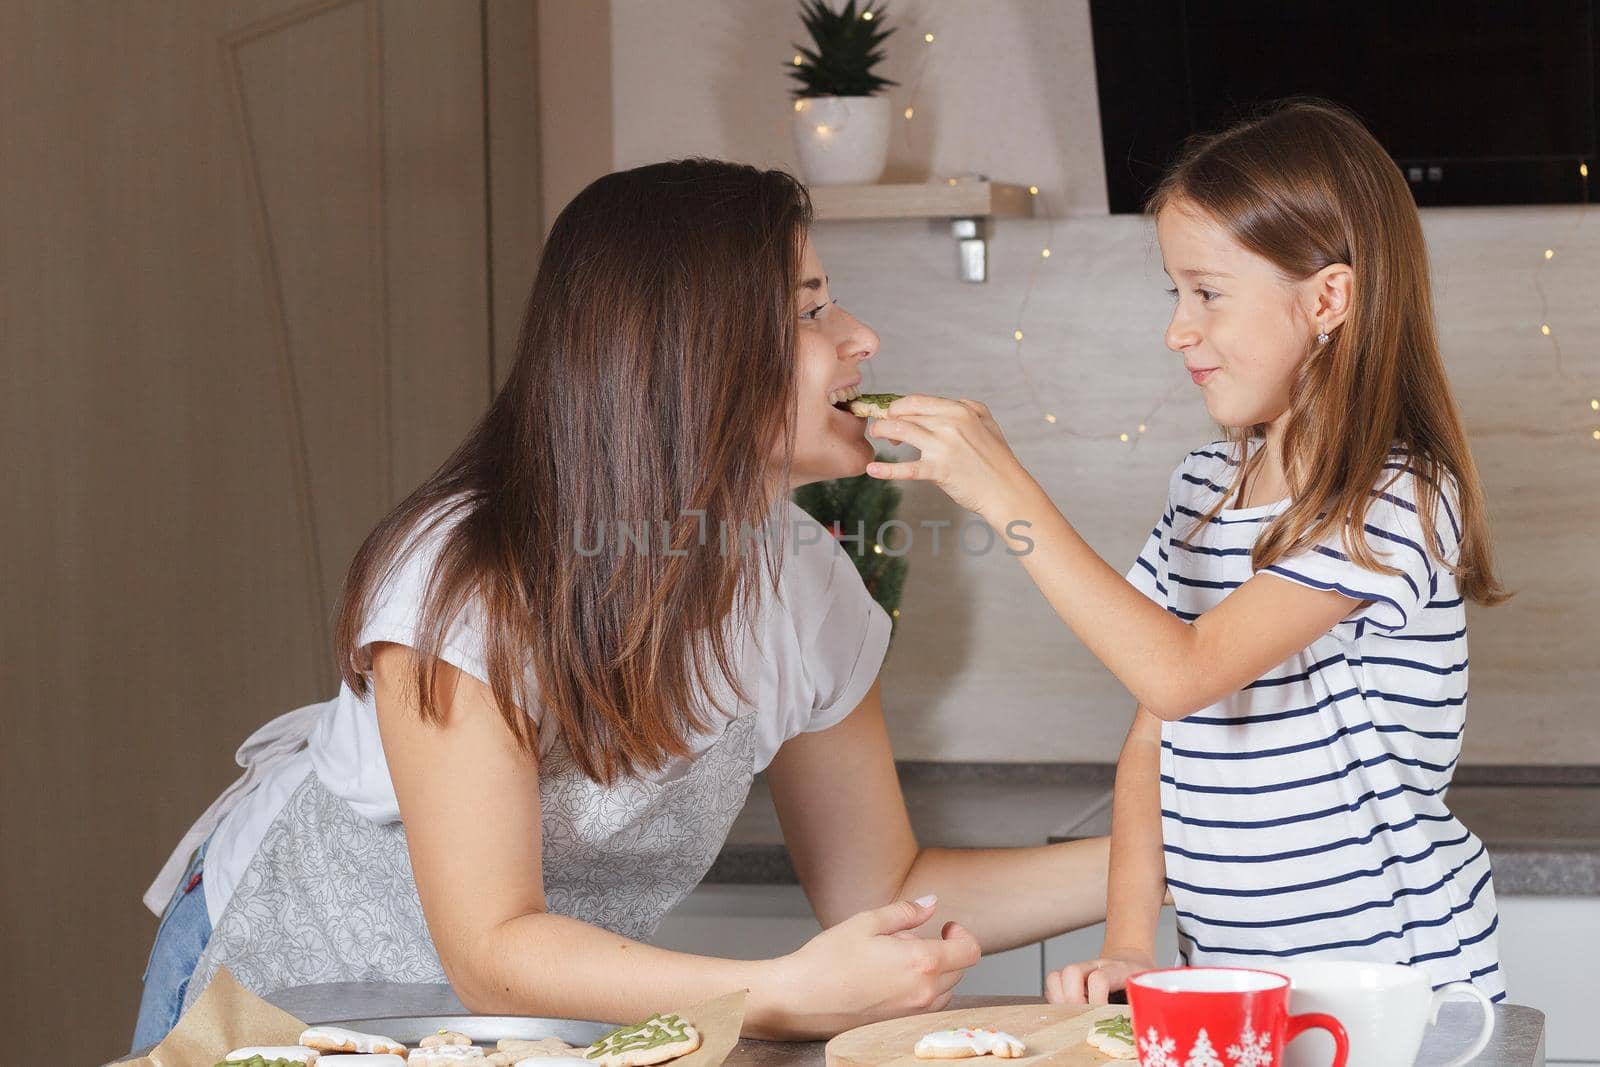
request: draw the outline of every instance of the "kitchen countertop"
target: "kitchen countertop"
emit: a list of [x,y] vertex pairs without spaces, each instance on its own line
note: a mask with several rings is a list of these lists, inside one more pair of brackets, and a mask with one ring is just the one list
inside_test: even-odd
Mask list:
[[[1501,895],[1600,895],[1600,767],[1462,767],[1449,793],[1450,808],[1489,846],[1497,893]],[[913,826],[922,845],[937,847],[1008,847],[1108,834],[1114,768],[1107,764],[963,764],[906,762],[899,764],[902,787]],[[743,811],[705,881],[729,884],[792,884],[795,880],[765,780],[758,777]]]
[[[279,991],[265,998],[309,1024],[400,1015],[421,1016],[464,1014],[464,1010],[448,985],[357,982],[302,986]],[[1541,1067],[1544,1063],[1544,1014],[1532,1008],[1503,1004],[1496,1006],[1495,1032],[1486,1050],[1472,1061],[1474,1067]],[[1429,1030],[1415,1064],[1424,1067],[1446,1063],[1467,1046],[1479,1020],[1475,1005],[1448,1003],[1442,1006],[1438,1025]],[[823,1042],[770,1042],[749,1039],[741,1040],[725,1062],[731,1067],[824,1067]],[[957,997],[951,1006],[959,1008],[998,1004],[1040,1003],[1037,999],[1014,997]]]

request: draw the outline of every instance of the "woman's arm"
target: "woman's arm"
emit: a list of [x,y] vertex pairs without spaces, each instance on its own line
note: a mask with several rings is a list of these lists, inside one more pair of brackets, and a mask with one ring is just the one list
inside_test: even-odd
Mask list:
[[779,960],[738,961],[676,953],[644,945],[580,921],[547,913],[542,884],[540,806],[537,763],[518,750],[486,685],[446,664],[438,663],[442,725],[422,722],[411,689],[413,650],[396,644],[374,645],[376,701],[383,747],[404,822],[416,884],[430,932],[453,989],[471,1011],[624,1021],[740,989],[750,989],[744,1032],[756,1037],[813,1037],[934,1005],[979,953],[971,943],[907,941],[893,935],[926,921],[930,909],[885,897],[876,911],[856,915]]
[[1160,721],[1143,708],[1138,708],[1118,761],[1114,791],[1110,865],[1106,911],[1106,931],[1100,958],[1072,965],[1047,975],[1045,992],[1048,1000],[1055,1003],[1106,1003],[1109,993],[1125,987],[1129,975],[1154,967],[1155,936],[1165,893],[1165,870],[1159,797]]
[[922,451],[918,461],[869,465],[869,472],[880,478],[933,480],[961,505],[979,513],[1003,537],[1064,622],[1145,708],[1161,719],[1178,720],[1237,691],[1310,644],[1357,608],[1358,602],[1339,593],[1309,588],[1269,574],[1252,577],[1194,623],[1185,623],[1140,593],[1094,552],[1012,454],[992,416],[977,402],[915,396],[895,401],[892,418],[873,423],[873,435],[909,443]]
[[962,850],[920,848],[912,831],[896,774],[883,716],[879,683],[875,683],[860,705],[836,726],[790,739],[767,769],[780,822],[798,876],[817,915],[825,927],[858,910],[896,899],[936,895],[937,905],[927,924],[955,921],[973,933],[987,952],[1008,949],[1099,921],[1104,915],[1108,842],[1104,838],[1018,849]]

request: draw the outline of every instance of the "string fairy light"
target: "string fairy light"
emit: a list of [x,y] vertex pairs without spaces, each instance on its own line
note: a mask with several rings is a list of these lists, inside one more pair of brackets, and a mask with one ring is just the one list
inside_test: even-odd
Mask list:
[[[1012,336],[1018,369],[1029,396],[1037,398],[1043,395],[1033,381],[1026,358],[1023,326],[1030,300],[1038,279],[1038,271],[1051,256],[1056,215],[1043,200],[1039,185],[1030,184],[1027,189],[1030,196],[1040,201],[1041,214],[1046,221],[1045,241],[1033,262],[1024,285],[1024,294],[1015,316]],[[1150,422],[1172,398],[1181,382],[1177,382],[1165,392],[1137,422],[1135,431],[1117,431],[1115,436],[1118,443],[1137,447],[1138,442],[1148,431]],[[1094,440],[1106,440],[1110,435],[1105,432],[1082,432],[1069,425],[1061,424],[1057,414],[1047,408],[1041,408],[1040,414],[1046,424],[1055,427],[1072,437]]]
[[[1023,349],[1025,335],[1022,324],[1035,284],[1039,266],[1051,257],[1051,247],[1055,223],[1055,215],[1047,210],[1042,212],[1047,220],[1046,240],[1028,275],[1021,303],[1016,314],[1012,338],[1019,369],[1032,397],[1042,395],[1032,384]],[[924,49],[902,113],[908,148],[911,140],[911,126],[917,114],[917,104],[925,77],[934,55],[934,49],[930,47]],[[1138,423],[1136,433],[1120,432],[1116,436],[1120,443],[1137,445],[1137,440],[1147,432],[1149,422],[1171,398],[1175,389],[1169,389]],[[1104,433],[1082,433],[1069,426],[1062,426],[1063,431],[1075,437],[1104,439]],[[1045,410],[1041,414],[1047,425],[1058,426],[1058,417],[1053,411]],[[1041,189],[1036,183],[1026,187],[1029,197],[1041,200]],[[922,34],[923,44],[933,46],[937,35],[930,29]],[[871,10],[864,10],[859,17],[870,22],[875,16]],[[946,177],[946,183],[952,187],[960,184],[957,177]],[[823,126],[817,126],[818,133],[826,135],[829,131]],[[800,65],[803,58],[797,54],[793,63]],[[874,552],[882,552],[881,546],[875,545]],[[801,110],[801,103],[796,101],[796,111]]]
[[[912,148],[910,124],[916,113],[916,104],[920,91],[934,52],[933,48],[925,48],[922,52],[921,58],[902,114],[907,124],[904,128],[907,148]],[[925,45],[933,45],[935,38],[933,32],[924,32],[923,41]],[[953,179],[950,184],[956,184]]]
[[[1541,308],[1539,329],[1541,336],[1548,339],[1555,359],[1555,369],[1560,378],[1572,386],[1580,384],[1568,370],[1565,363],[1565,354],[1558,334],[1551,325],[1550,302],[1538,268],[1532,271],[1533,282],[1540,299]],[[1589,202],[1588,173],[1588,162],[1580,162],[1578,169],[1582,185],[1582,198],[1578,226],[1582,226],[1587,219]],[[1556,248],[1546,246],[1541,253],[1542,264],[1550,264],[1556,257]],[[1589,408],[1591,413],[1600,412],[1600,398],[1590,397]],[[1593,440],[1600,441],[1600,428],[1593,428],[1590,435]]]
[[[1021,325],[1035,282],[1038,265],[1051,257],[1050,242],[1054,228],[1054,216],[1047,213],[1048,224],[1047,241],[1030,271],[1012,335],[1019,367],[1026,381],[1029,377],[1022,347],[1025,336]],[[916,102],[934,50],[928,47],[924,52],[903,113],[908,143],[910,138],[910,124],[916,116]],[[1549,339],[1554,350],[1558,372],[1570,379],[1565,370],[1561,346],[1548,320],[1548,299],[1536,275],[1535,282],[1544,306],[1540,328],[1541,335]],[[1117,436],[1120,443],[1137,445],[1138,439],[1148,432],[1148,421],[1163,407],[1172,394],[1171,388],[1137,426],[1137,433],[1119,432]],[[1589,167],[1585,160],[1577,167],[1583,183],[1583,202],[1587,207]],[[1047,410],[1041,413],[1048,425],[1057,425],[1056,414]],[[1556,250],[1548,246],[1542,253],[1543,261],[1550,262],[1555,258]],[[925,45],[933,45],[937,36],[931,31],[925,31],[922,36]],[[1030,184],[1026,189],[1031,197],[1040,198],[1040,186]],[[860,16],[864,21],[873,21],[876,13],[865,9]],[[1600,412],[1600,398],[1590,400],[1591,411]],[[826,125],[817,125],[817,132],[825,136],[831,131]],[[1067,432],[1080,437],[1100,436],[1080,433],[1068,427]],[[794,65],[801,66],[804,58],[798,53],[793,58]],[[958,178],[950,177],[945,180],[950,187],[958,184]],[[1592,438],[1600,442],[1600,427],[1592,431]],[[1028,382],[1030,394],[1037,397],[1040,393]],[[803,110],[803,102],[796,100],[795,111]]]

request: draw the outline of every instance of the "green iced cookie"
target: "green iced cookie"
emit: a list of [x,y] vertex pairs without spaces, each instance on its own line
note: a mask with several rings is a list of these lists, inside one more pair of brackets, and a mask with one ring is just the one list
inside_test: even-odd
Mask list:
[[862,394],[848,402],[848,410],[852,414],[862,418],[888,418],[888,408],[895,401],[902,398],[903,394],[887,393],[873,393],[871,394]]

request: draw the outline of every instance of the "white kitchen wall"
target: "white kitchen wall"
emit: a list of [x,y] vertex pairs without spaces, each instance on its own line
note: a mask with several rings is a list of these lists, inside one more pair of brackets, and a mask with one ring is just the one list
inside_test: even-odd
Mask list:
[[[818,224],[814,237],[842,301],[884,338],[866,379],[877,388],[968,396],[988,401],[1023,459],[1089,540],[1119,568],[1128,565],[1162,506],[1168,473],[1188,449],[1214,437],[1194,390],[1160,341],[1168,302],[1149,225],[1138,217],[1107,217],[1086,0],[894,0],[888,13],[901,30],[889,44],[895,114],[912,102],[917,117],[895,131],[889,180],[972,173],[1041,186],[1040,208],[1055,218],[996,224],[989,284],[955,282],[953,244],[942,224],[922,221]],[[1443,346],[1490,498],[1503,580],[1519,593],[1507,606],[1471,613],[1473,700],[1466,759],[1479,763],[1600,763],[1600,732],[1591,727],[1600,670],[1593,609],[1600,590],[1600,443],[1591,398],[1600,398],[1600,221],[1584,208],[1427,210]],[[927,538],[914,542],[899,631],[885,669],[885,695],[899,756],[943,760],[1113,760],[1132,701],[1056,620],[1013,559],[932,552]],[[795,0],[612,0],[609,13],[613,166],[699,154],[792,168],[786,65],[803,33]],[[913,487],[902,508],[905,519],[962,518],[937,492]],[[1027,337],[1020,355],[1011,333],[1019,325]]]

